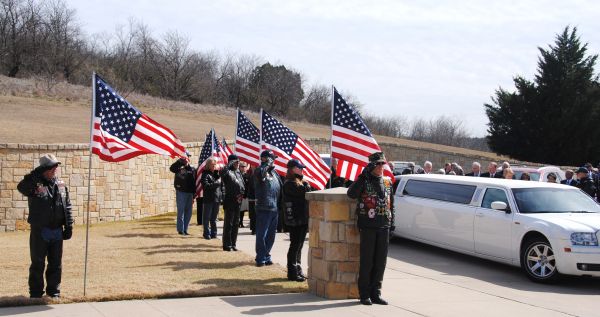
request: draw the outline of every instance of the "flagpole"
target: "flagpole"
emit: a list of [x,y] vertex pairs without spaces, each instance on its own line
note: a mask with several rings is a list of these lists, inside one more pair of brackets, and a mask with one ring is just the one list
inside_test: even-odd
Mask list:
[[84,268],[84,277],[83,296],[86,297],[87,283],[87,270],[88,258],[89,236],[90,212],[91,181],[92,159],[93,128],[94,122],[96,99],[96,74],[97,73],[93,72],[92,77],[92,109],[90,123],[90,144],[89,153],[88,176],[88,185],[87,202],[86,225],[85,253]]
[[260,119],[259,138],[259,167],[260,165],[260,154],[262,151],[262,126],[263,112],[263,108],[261,108],[260,111]]
[[237,155],[237,151],[236,147],[237,141],[237,136],[240,112],[239,108],[237,108],[236,123],[235,133],[234,142],[233,144],[234,148],[233,153]]
[[[331,127],[330,142],[330,162],[331,166],[329,167],[333,167],[332,145],[333,135],[333,126],[334,108],[334,104],[335,92],[334,94],[335,89],[334,85],[332,85],[331,106],[331,122],[330,129]],[[332,178],[330,173],[329,184],[329,188],[332,188]],[[336,168],[337,170],[337,165]]]

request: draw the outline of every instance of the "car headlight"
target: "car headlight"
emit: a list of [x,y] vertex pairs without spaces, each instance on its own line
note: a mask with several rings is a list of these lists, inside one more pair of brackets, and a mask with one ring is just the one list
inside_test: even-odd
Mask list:
[[576,233],[572,233],[571,236],[571,241],[572,245],[577,246],[598,246],[598,240],[595,234],[596,233],[582,232],[578,232]]

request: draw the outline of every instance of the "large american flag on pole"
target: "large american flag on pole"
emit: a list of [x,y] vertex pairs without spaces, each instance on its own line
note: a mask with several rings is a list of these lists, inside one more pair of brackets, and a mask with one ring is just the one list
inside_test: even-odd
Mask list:
[[98,75],[94,73],[94,96],[94,114],[92,120],[92,131],[91,146],[92,152],[104,161],[117,162],[127,160],[140,155],[149,154],[155,154],[168,155],[172,157],[185,157],[185,148],[181,142],[171,130],[153,120],[130,104],[122,97]]
[[262,135],[261,144],[263,149],[271,149],[277,157],[274,163],[276,171],[281,175],[285,175],[287,171],[287,162],[291,159],[297,159],[305,165],[304,174],[305,179],[312,187],[323,190],[330,176],[331,170],[318,154],[313,150],[295,133],[266,112],[262,111],[261,130]]
[[203,145],[200,152],[198,162],[198,167],[196,171],[196,192],[194,196],[199,197],[202,193],[201,175],[206,164],[207,159],[211,157],[213,153],[213,142],[212,131],[208,134],[207,134]]
[[[340,94],[333,88],[332,117],[332,126],[331,157],[337,159],[338,163],[336,168],[338,176],[354,181],[369,162],[367,157],[372,153],[381,151],[381,149],[360,115],[352,106],[347,104]],[[393,178],[392,171],[386,163],[384,171],[384,175]]]
[[236,133],[234,150],[237,156],[243,161],[253,166],[257,166],[260,165],[260,160],[259,156],[260,148],[260,131],[238,108]]

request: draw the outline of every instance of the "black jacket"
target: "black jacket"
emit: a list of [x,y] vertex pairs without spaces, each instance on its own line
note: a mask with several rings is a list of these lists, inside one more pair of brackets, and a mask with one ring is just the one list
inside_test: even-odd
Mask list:
[[357,206],[357,224],[360,229],[367,228],[373,228],[378,229],[389,228],[392,224],[393,215],[392,202],[392,181],[387,177],[379,177],[372,175],[366,167],[363,172],[352,185],[348,188],[347,195],[351,198],[358,199]]
[[203,196],[204,202],[221,202],[221,182],[219,174],[216,170],[212,172],[207,170],[203,170],[201,177],[201,181],[203,188]]
[[[568,185],[573,186],[577,187],[578,181],[576,179],[572,178],[572,180],[570,184]],[[565,180],[567,179],[563,180],[559,183],[567,185],[567,180]]]
[[221,180],[223,184],[223,205],[236,204],[241,204],[242,199],[245,191],[245,186],[244,179],[242,175],[239,170],[233,170],[232,168],[222,169],[221,176]]
[[58,179],[46,180],[42,175],[41,169],[38,168],[25,176],[18,185],[17,188],[24,196],[28,197],[29,213],[27,221],[32,227],[32,229],[46,227],[57,229],[63,226],[68,227],[73,227],[72,207],[70,201],[68,189],[63,181]]
[[312,190],[309,184],[305,181],[298,182],[294,179],[286,179],[283,186],[284,217],[285,224],[288,226],[299,226],[308,224],[309,214],[309,205],[305,198],[305,194]]
[[196,169],[190,165],[186,165],[186,161],[182,159],[179,159],[170,166],[170,171],[175,174],[174,182],[174,186],[176,190],[183,192],[190,193],[196,193],[196,186],[195,182],[196,178]]
[[[488,172],[484,172],[486,173],[482,173],[481,172],[480,177],[485,178],[490,178],[490,173]],[[492,177],[495,178],[503,178],[502,173],[500,172],[496,172],[494,176]]]
[[577,187],[581,189],[593,198],[595,197],[597,189],[592,180],[589,176],[584,177],[586,178],[579,179]]

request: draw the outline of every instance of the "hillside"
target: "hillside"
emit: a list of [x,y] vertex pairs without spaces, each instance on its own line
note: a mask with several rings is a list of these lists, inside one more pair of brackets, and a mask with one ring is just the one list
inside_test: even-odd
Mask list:
[[[89,143],[91,107],[91,91],[88,87],[59,83],[51,89],[46,88],[43,81],[31,79],[17,79],[0,76],[0,143]],[[235,131],[235,109],[222,106],[193,104],[168,100],[132,93],[124,96],[129,102],[154,119],[172,129],[183,142],[203,141],[205,133],[214,128],[218,135],[233,139]],[[504,159],[490,153],[461,148],[381,136],[376,136],[377,142],[406,145],[420,148],[446,151],[469,155],[474,155],[495,158],[499,160]],[[330,127],[302,122],[283,121],[303,138],[330,138]],[[247,113],[251,120],[258,125],[258,113]]]

